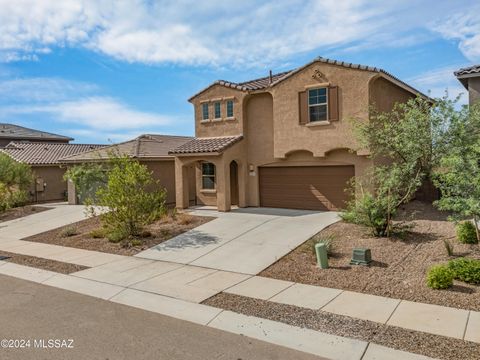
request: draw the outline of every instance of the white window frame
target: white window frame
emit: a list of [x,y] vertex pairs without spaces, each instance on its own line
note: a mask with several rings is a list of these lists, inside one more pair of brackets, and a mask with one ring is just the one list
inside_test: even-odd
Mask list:
[[[226,100],[225,107],[225,111],[226,117],[227,119],[231,119],[234,118],[234,101],[232,100]],[[229,117],[228,110],[228,104],[231,103],[232,111],[231,115]]]
[[[202,183],[202,190],[215,190],[216,188],[216,165],[210,162],[202,162],[201,165]],[[204,187],[204,183],[203,179],[206,177],[210,178],[213,177],[213,188],[206,188]],[[206,165],[207,164],[211,164],[213,167],[213,175],[208,174],[204,174],[204,165]]]
[[[201,121],[208,121],[210,119],[209,104],[207,103],[203,103],[201,104],[202,108],[202,114]],[[204,113],[205,107],[207,111],[206,113],[207,117],[205,119],[205,111]]]
[[[307,92],[308,115],[308,122],[311,123],[315,123],[328,122],[329,117],[328,96],[328,87],[324,86],[320,86],[322,87],[317,87],[308,89]],[[310,91],[318,90],[320,89],[325,89],[325,95],[326,99],[325,103],[310,104]],[[314,107],[318,106],[322,106],[325,105],[326,107],[326,116],[325,120],[316,120],[312,121],[311,118],[311,108]]]
[[[218,120],[222,118],[221,113],[221,102],[219,101],[217,101],[213,103],[214,120]],[[218,103],[219,115],[217,118],[216,109]]]

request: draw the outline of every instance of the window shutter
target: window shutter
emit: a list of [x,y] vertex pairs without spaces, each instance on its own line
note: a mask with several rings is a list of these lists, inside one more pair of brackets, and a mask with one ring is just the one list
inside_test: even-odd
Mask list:
[[329,121],[338,121],[339,119],[339,115],[338,94],[338,88],[337,86],[333,86],[328,88],[328,105]]
[[304,125],[308,123],[309,122],[308,115],[307,90],[302,92],[299,92],[299,123],[300,125]]

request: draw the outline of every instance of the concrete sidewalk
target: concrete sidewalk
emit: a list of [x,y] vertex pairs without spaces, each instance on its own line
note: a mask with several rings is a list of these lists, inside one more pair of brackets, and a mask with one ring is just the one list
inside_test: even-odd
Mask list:
[[338,214],[331,212],[320,212],[297,210],[258,208],[246,208],[224,213],[213,210],[196,210],[189,213],[194,215],[214,217],[218,218],[136,255],[136,257],[186,264],[220,270],[254,275],[262,271],[325,227],[339,220]]

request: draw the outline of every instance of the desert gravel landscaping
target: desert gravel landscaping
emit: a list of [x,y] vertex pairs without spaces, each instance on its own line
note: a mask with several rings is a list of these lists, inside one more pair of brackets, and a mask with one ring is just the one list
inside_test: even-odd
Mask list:
[[68,274],[79,271],[83,270],[88,269],[88,267],[75,264],[67,263],[48,259],[31,256],[24,255],[2,251],[0,251],[0,257],[6,256],[8,258],[3,260],[4,261],[37,268],[45,270],[52,271],[64,274]]
[[[159,244],[174,237],[214,219],[211,217],[195,216],[186,214],[179,214],[175,217],[169,216],[165,217],[145,227],[144,232],[144,236],[138,239],[140,244],[136,246],[126,246],[124,242],[113,243],[104,238],[95,238],[91,236],[91,232],[101,229],[102,227],[99,217],[94,217],[69,225],[25,238],[24,240],[43,243],[96,251],[128,256],[136,254],[151,247]],[[68,236],[65,235],[69,232]]]
[[311,329],[335,335],[358,339],[401,350],[441,359],[480,359],[480,344],[457,339],[408,330],[401,328],[330,313],[318,310],[314,310],[231,294],[221,293],[203,302],[205,304],[248,315],[281,322],[295,326]]
[[2,222],[12,220],[44,211],[52,210],[48,207],[37,206],[31,205],[24,205],[26,206],[17,207],[10,209],[6,210],[5,212],[0,214],[0,222]]
[[[425,285],[426,272],[432,265],[445,262],[459,256],[480,259],[480,245],[460,244],[456,239],[454,224],[446,220],[447,215],[434,209],[431,205],[415,201],[402,208],[398,219],[409,225],[416,224],[401,237],[377,238],[371,236],[366,228],[341,221],[332,225],[320,232],[318,236],[332,235],[334,239],[333,252],[329,260],[329,269],[322,270],[317,267],[311,239],[300,246],[261,273],[262,276],[302,283],[349,290],[388,297],[480,311],[480,286],[455,281],[452,288],[445,290],[432,290]],[[371,249],[374,262],[369,266],[349,266],[353,247],[366,247]],[[448,257],[444,244],[443,239],[450,241],[454,248],[454,256]]]

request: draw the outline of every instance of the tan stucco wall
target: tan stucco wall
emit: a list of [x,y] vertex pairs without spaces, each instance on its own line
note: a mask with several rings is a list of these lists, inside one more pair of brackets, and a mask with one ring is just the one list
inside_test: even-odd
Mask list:
[[[349,119],[368,119],[368,82],[375,74],[371,72],[346,68],[338,66],[320,63],[314,63],[290,78],[280,83],[272,89],[273,101],[274,133],[274,157],[279,158],[285,157],[289,152],[302,149],[312,152],[315,156],[320,157],[330,150],[337,148],[356,148],[357,144],[350,129]],[[339,121],[334,121],[327,125],[305,126],[299,125],[299,116],[298,93],[305,90],[309,86],[320,85],[327,84],[331,86],[338,86],[339,92]],[[319,80],[312,78],[316,69],[324,74],[324,78]]]
[[67,190],[67,183],[63,179],[64,174],[67,169],[57,166],[39,166],[35,167],[32,167],[35,179],[41,178],[46,185],[43,192],[35,192],[35,186],[36,185],[32,184],[31,190],[34,195],[30,198],[35,202],[56,201],[61,201],[65,200],[65,193]]
[[374,107],[378,111],[383,112],[387,112],[393,109],[395,103],[407,102],[407,101],[415,96],[411,93],[397,86],[391,82],[382,77],[377,77],[372,79],[369,85],[370,100],[370,106]]
[[480,100],[480,77],[475,77],[477,78],[470,78],[468,82],[469,96],[469,104],[471,105]]
[[[215,85],[210,88],[191,101],[194,106],[195,122],[195,133],[197,137],[206,137],[238,135],[243,133],[243,112],[242,108],[243,100],[246,95],[244,92],[219,85]],[[226,119],[226,100],[234,100],[234,119]],[[209,112],[210,120],[207,122],[202,122],[202,103],[207,101],[209,105]],[[220,121],[213,120],[214,114],[214,101],[220,101],[222,118]]]

